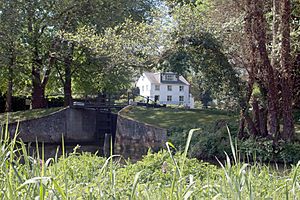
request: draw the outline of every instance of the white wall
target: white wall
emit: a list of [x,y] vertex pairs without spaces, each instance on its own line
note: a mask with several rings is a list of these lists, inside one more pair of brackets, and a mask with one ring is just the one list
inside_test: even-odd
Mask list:
[[[160,89],[159,91],[155,90],[155,85],[157,84],[152,83],[151,85],[150,81],[144,76],[141,76],[138,81],[136,85],[140,90],[140,95],[147,97],[154,101],[155,95],[159,95],[159,103],[162,104],[169,104],[177,105],[182,104],[191,107],[190,103],[189,87],[188,85],[180,84],[169,84],[161,83],[160,85]],[[172,91],[168,91],[167,88],[168,84],[172,86]],[[184,96],[184,101],[182,102],[179,101],[179,96]],[[172,96],[172,101],[167,101],[167,96],[170,96],[168,95]],[[184,87],[183,91],[179,91],[179,86],[183,86]]]
[[[170,104],[179,105],[181,102],[179,102],[179,96],[184,96],[184,101],[182,102],[185,106],[189,104],[189,86],[185,85],[176,84],[161,84],[160,87],[160,91],[155,91],[155,84],[153,84],[151,92],[150,98],[154,100],[154,96],[157,95],[159,95],[160,96],[159,103],[164,104]],[[167,101],[167,96],[170,96],[168,95],[172,96],[172,100],[171,102]],[[172,91],[168,91],[167,88],[168,85],[171,85],[172,87]],[[184,86],[184,90],[183,91],[179,91],[179,86]]]
[[151,85],[150,81],[146,78],[147,77],[141,76],[138,81],[136,85],[139,89],[140,91],[140,95],[146,97],[150,96]]

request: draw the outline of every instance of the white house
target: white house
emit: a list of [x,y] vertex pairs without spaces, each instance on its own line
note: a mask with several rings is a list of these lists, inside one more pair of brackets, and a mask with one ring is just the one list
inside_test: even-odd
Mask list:
[[179,76],[175,73],[169,72],[164,72],[155,73],[145,72],[138,80],[136,85],[140,91],[140,95],[146,98],[149,97],[153,101],[157,102],[161,104],[184,105],[194,109],[194,101],[192,96],[189,92],[190,85],[187,81],[183,76]]

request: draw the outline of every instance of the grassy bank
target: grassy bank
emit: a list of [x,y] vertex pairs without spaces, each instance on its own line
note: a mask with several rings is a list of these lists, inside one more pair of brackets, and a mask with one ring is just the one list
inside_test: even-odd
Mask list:
[[64,109],[61,107],[55,107],[57,108],[39,109],[34,109],[30,110],[13,112],[5,113],[1,113],[0,116],[0,123],[6,123],[7,119],[7,117],[10,123],[11,123],[19,121],[34,119],[49,115],[50,114],[58,111]]
[[[231,113],[226,111],[206,109],[202,110],[197,109],[193,110],[184,109],[162,108],[128,107],[130,108],[123,110],[121,114],[136,120],[162,127],[167,129],[168,135],[168,139],[179,149],[184,149],[189,130],[193,128],[200,128],[200,130],[194,133],[194,139],[191,144],[190,156],[203,160],[214,161],[216,156],[225,159],[224,151],[231,153],[227,132],[226,123],[229,127],[234,138],[237,136],[239,124],[237,113]],[[299,141],[289,142],[280,141],[277,145],[273,145],[273,141],[268,138],[258,138],[250,137],[242,140],[237,139],[239,146],[239,152],[242,158],[246,160],[251,160],[255,157],[258,161],[266,163],[272,162],[283,163],[297,163],[300,157],[299,155],[300,145]],[[299,138],[300,134],[299,123],[300,112],[295,111],[296,131],[296,137]]]
[[204,124],[211,123],[218,120],[232,121],[237,119],[237,114],[230,112],[218,110],[204,109],[202,110],[198,109],[192,110],[188,109],[164,108],[150,108],[134,106],[123,110],[121,114],[136,120],[146,123],[155,125],[160,127],[165,128],[175,127],[181,124],[187,125]]

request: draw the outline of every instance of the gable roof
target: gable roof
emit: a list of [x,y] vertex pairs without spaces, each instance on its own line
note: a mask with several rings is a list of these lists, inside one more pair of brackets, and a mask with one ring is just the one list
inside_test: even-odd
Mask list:
[[[143,73],[146,78],[152,83],[157,84],[161,84],[161,79],[160,77],[161,73],[160,72],[158,73],[145,72]],[[175,82],[171,82],[169,83],[163,82],[163,84],[181,84],[190,85],[186,79],[182,76],[180,74],[179,79],[179,81]]]
[[142,73],[145,75],[145,76],[151,83],[160,84],[160,73],[155,73],[147,72]]

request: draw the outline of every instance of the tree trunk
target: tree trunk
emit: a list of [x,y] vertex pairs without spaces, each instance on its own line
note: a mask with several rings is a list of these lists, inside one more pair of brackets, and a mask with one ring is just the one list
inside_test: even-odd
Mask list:
[[293,65],[294,72],[293,75],[293,99],[294,105],[296,108],[300,108],[300,66],[300,52],[298,52],[294,62]]
[[283,129],[282,138],[286,140],[291,140],[294,135],[295,129],[294,131],[294,126],[292,108],[293,97],[292,96],[293,88],[292,90],[293,85],[292,78],[292,69],[290,51],[291,51],[290,44],[290,24],[291,8],[291,4],[290,0],[281,0],[281,19],[282,33],[281,57],[281,63],[280,61],[282,73],[281,77],[282,79],[281,83],[282,93],[282,107],[283,125]]
[[11,112],[12,110],[12,100],[13,90],[12,92],[13,88],[13,81],[12,74],[13,72],[12,67],[13,66],[9,65],[9,70],[8,81],[7,88],[5,110],[7,112]]
[[260,107],[259,116],[260,124],[259,122],[260,128],[259,126],[260,133],[262,137],[266,137],[268,135],[267,126],[267,116],[266,109],[262,107],[261,109]]
[[272,0],[273,2],[272,1],[273,6],[272,11],[273,15],[272,24],[272,43],[271,60],[271,65],[274,66],[278,66],[278,58],[279,56],[277,44],[278,44],[279,34],[278,35],[279,25],[279,8],[280,4],[278,0]]
[[66,57],[65,58],[65,73],[64,90],[64,106],[68,106],[72,105],[72,72],[71,68],[73,60],[72,61],[73,55],[74,46],[72,43],[71,45],[68,49],[68,53]]
[[239,125],[238,138],[241,139],[245,137],[245,119],[242,113],[240,115],[240,121]]
[[11,53],[10,62],[8,66],[8,80],[7,89],[6,98],[5,111],[7,112],[11,112],[12,110],[12,103],[13,87],[13,68],[15,63],[16,57],[13,49],[12,48]]
[[44,88],[41,84],[35,83],[37,82],[33,80],[32,97],[32,108],[35,109],[39,108],[43,108],[47,107],[47,102],[45,98],[45,86]]
[[253,96],[252,100],[252,104],[253,112],[252,110],[253,116],[252,114],[254,123],[256,129],[258,133],[258,135],[260,135],[260,131],[259,133],[260,127],[260,117],[259,112],[260,114],[259,104],[257,98]]
[[42,84],[41,77],[41,69],[40,69],[43,64],[43,60],[39,59],[37,47],[35,47],[34,53],[34,57],[32,63],[32,70],[31,74],[32,78],[32,98],[31,96],[32,109],[43,108],[44,108],[47,106],[47,102],[45,98],[45,84]]
[[264,0],[254,0],[254,19],[255,25],[254,32],[254,36],[257,42],[257,47],[259,58],[259,67],[260,71],[263,75],[263,79],[265,80],[265,84],[268,92],[267,95],[268,119],[268,133],[274,137],[277,137],[279,132],[278,107],[279,100],[278,95],[279,95],[275,73],[273,67],[270,62],[266,45],[267,44],[266,35],[266,20],[263,12],[264,4]]
[[245,119],[247,123],[247,127],[251,134],[255,136],[258,136],[259,135],[258,130],[257,130],[255,125],[253,121],[249,115],[247,113],[245,116]]
[[71,78],[71,73],[70,66],[65,66],[65,76],[64,93],[64,106],[68,106],[72,105],[72,95]]

